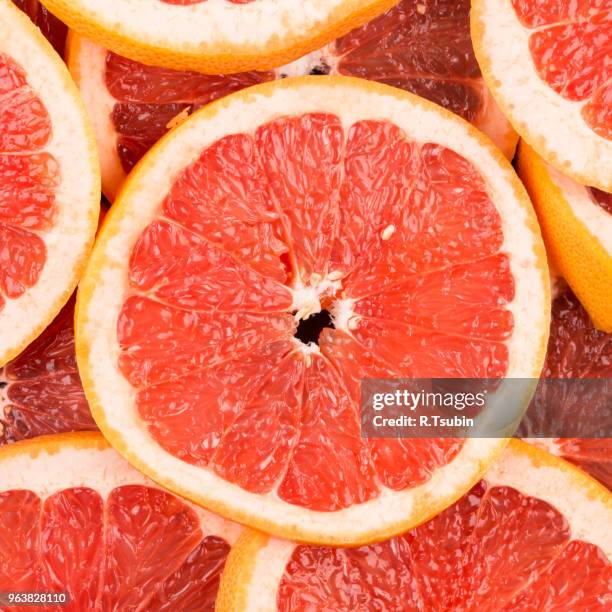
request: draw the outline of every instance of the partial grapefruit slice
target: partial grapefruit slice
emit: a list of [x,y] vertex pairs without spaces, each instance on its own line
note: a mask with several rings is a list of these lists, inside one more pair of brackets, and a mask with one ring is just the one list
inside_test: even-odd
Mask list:
[[376,545],[350,549],[335,549],[297,544],[246,531],[231,551],[221,583],[217,604],[219,612],[325,610],[344,612],[355,610],[486,610],[584,610],[605,612],[612,602],[612,540],[608,526],[612,520],[612,495],[604,488],[560,459],[515,440],[476,486],[458,502],[432,520],[403,535]]
[[170,128],[179,124],[189,113],[218,98],[248,86],[286,76],[321,74],[357,76],[392,85],[430,99],[470,121],[492,138],[509,159],[513,157],[518,138],[485,86],[473,52],[469,30],[469,2],[435,2],[415,0],[402,0],[397,7],[343,37],[289,65],[265,72],[246,72],[230,75],[206,75],[148,66],[114,54],[73,32],[69,36],[67,60],[71,72],[81,91],[96,130],[101,159],[104,191],[112,202],[126,175],[147,150]]
[[0,445],[41,435],[72,431],[95,430],[96,426],[89,409],[77,370],[74,342],[74,301],[72,298],[52,323],[26,350],[0,370]]
[[562,0],[515,0],[500,3],[496,0],[474,0],[472,4],[472,36],[477,57],[485,79],[491,91],[521,137],[549,163],[581,184],[591,185],[608,192],[612,190],[612,9],[609,0],[580,0],[572,3]]
[[542,367],[548,331],[550,302],[545,254],[528,198],[507,160],[478,130],[441,107],[397,89],[356,78],[320,76],[271,82],[238,92],[203,108],[154,147],[131,174],[104,225],[77,298],[77,360],[95,420],[113,445],[140,469],[165,486],[234,519],[300,540],[343,543],[371,541],[402,531],[447,506],[471,486],[504,445],[504,440],[363,440],[359,431],[358,380],[367,376],[537,377]]
[[94,237],[98,217],[100,180],[95,145],[78,92],[66,68],[49,44],[26,16],[7,0],[0,0],[0,366],[19,354],[52,320],[72,293],[83,267]]
[[[565,286],[553,300],[551,327],[546,360],[542,375],[546,378],[571,378],[576,379],[593,378],[608,379],[607,383],[612,389],[612,334],[601,332],[595,328],[588,314],[573,293]],[[612,490],[612,439],[599,437],[579,438],[540,438],[543,432],[538,429],[538,422],[529,427],[522,426],[519,435],[531,435],[530,442],[543,447],[582,468]],[[560,397],[559,391],[542,387],[536,393],[534,399],[541,417],[540,423],[545,423],[548,433],[552,427],[562,428],[566,422],[580,420],[585,432],[592,423],[591,436],[609,419],[609,406],[605,406],[605,397],[595,397],[590,402],[585,400],[584,394],[572,394],[569,386],[565,397]]]
[[207,512],[164,491],[128,465],[96,432],[47,436],[0,448],[0,589],[4,592],[27,591],[65,593],[70,601],[61,608],[68,610],[213,610],[220,574],[231,546],[240,532],[240,527]]
[[603,331],[612,332],[612,195],[598,190],[583,186],[563,175],[537,155],[525,142],[521,142],[518,160],[518,171],[530,195],[539,219],[548,252],[560,274],[565,278],[589,313],[596,326]]
[[154,0],[134,3],[123,0],[42,0],[46,7],[71,28],[112,51],[147,64],[185,70],[197,70],[209,74],[271,68],[290,62],[364,23],[396,4],[398,0],[285,0],[281,2],[266,0]]

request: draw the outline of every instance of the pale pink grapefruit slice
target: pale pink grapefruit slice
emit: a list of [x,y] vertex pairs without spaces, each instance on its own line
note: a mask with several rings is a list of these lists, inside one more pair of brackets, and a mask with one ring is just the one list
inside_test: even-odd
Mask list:
[[612,541],[608,527],[612,518],[612,495],[606,489],[560,459],[518,441],[513,441],[499,460],[465,497],[430,521],[398,537],[374,545],[345,549],[309,546],[271,538],[256,532],[244,532],[230,554],[216,605],[219,612],[325,610],[344,612],[355,610],[434,610],[442,612],[460,610],[584,610],[605,612],[612,602]]
[[508,157],[512,159],[518,137],[486,88],[473,52],[469,29],[469,2],[441,2],[402,0],[398,5],[374,20],[291,64],[263,72],[245,72],[229,75],[206,75],[148,66],[110,52],[73,32],[69,36],[67,62],[85,100],[97,134],[102,166],[104,192],[112,202],[126,175],[147,150],[170,128],[177,125],[196,109],[224,95],[261,82],[285,77],[312,74],[347,75],[370,79],[410,91],[435,102],[469,120],[492,138]]
[[0,588],[4,594],[24,591],[65,594],[67,599],[61,607],[67,610],[213,610],[221,572],[228,553],[241,528],[166,492],[132,468],[96,432],[45,436],[0,448]]
[[[359,379],[370,376],[537,377],[542,367],[549,324],[549,290],[545,253],[529,201],[509,163],[491,142],[467,122],[436,105],[401,90],[360,79],[320,76],[270,82],[236,93],[203,108],[153,148],[131,176],[105,222],[77,300],[77,360],[95,420],[113,445],[139,468],[165,486],[234,519],[301,540],[343,543],[372,541],[403,530],[440,510],[468,489],[505,444],[504,440],[364,440],[359,429]],[[305,330],[312,321],[321,323],[313,336]]]
[[66,68],[50,45],[26,16],[7,0],[0,1],[0,366],[19,354],[53,319],[70,296],[82,271],[94,237],[98,217],[100,180],[95,143],[78,92]]
[[549,163],[581,184],[612,192],[612,32],[612,6],[609,0],[514,0],[500,3],[496,0],[473,0],[472,5],[472,36],[476,54],[486,82],[501,108],[524,140]]

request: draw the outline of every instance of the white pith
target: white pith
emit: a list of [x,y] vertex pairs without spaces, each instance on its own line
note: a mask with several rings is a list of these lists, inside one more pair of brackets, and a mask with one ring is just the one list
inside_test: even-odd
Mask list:
[[589,189],[563,174],[547,163],[546,170],[552,183],[558,187],[577,218],[587,229],[590,234],[599,242],[603,249],[612,254],[612,215],[596,203],[592,198]]
[[[20,489],[32,491],[43,500],[60,490],[77,487],[86,487],[97,491],[105,500],[114,488],[129,485],[141,485],[149,487],[160,488],[156,484],[131,466],[113,449],[105,444],[100,448],[102,437],[95,434],[85,434],[80,440],[78,434],[65,436],[60,434],[47,439],[64,439],[59,449],[54,448],[50,451],[43,447],[36,453],[32,453],[30,443],[23,452],[14,453],[14,448],[6,447],[10,452],[0,451],[0,492]],[[224,519],[186,500],[180,500],[198,514],[204,536],[215,535],[223,538],[228,544],[233,545],[242,530],[240,526]]]
[[335,512],[314,512],[285,502],[273,493],[255,495],[216,476],[212,471],[187,464],[162,449],[149,434],[134,405],[135,391],[118,370],[119,348],[115,332],[118,313],[126,297],[127,267],[132,246],[143,230],[157,216],[162,199],[182,169],[199,157],[201,150],[229,133],[252,132],[259,125],[283,115],[325,111],[338,115],[346,129],[360,119],[389,120],[403,129],[407,137],[420,143],[435,142],[459,152],[479,168],[503,220],[504,243],[502,251],[509,253],[516,284],[516,300],[509,306],[515,318],[515,332],[509,342],[509,377],[530,378],[540,369],[539,355],[548,326],[549,296],[536,251],[537,238],[528,224],[527,210],[517,204],[516,178],[509,164],[502,163],[494,148],[481,144],[470,125],[412,96],[412,104],[394,94],[393,90],[369,84],[366,91],[361,80],[315,77],[294,82],[282,81],[261,91],[257,89],[216,102],[181,126],[140,165],[130,179],[108,221],[113,229],[103,233],[82,289],[89,295],[79,306],[78,343],[86,342],[90,352],[80,356],[80,367],[86,369],[94,384],[87,392],[103,408],[104,422],[99,423],[112,440],[124,440],[130,460],[164,484],[194,498],[209,492],[230,511],[281,525],[303,537],[352,538],[416,516],[437,501],[466,489],[492,455],[502,448],[506,441],[497,439],[469,439],[456,459],[436,472],[425,485],[399,492],[383,488],[376,499]]
[[130,39],[170,49],[223,53],[228,51],[228,47],[253,47],[263,49],[267,45],[281,41],[292,42],[325,25],[336,11],[341,10],[344,16],[349,16],[356,10],[373,4],[372,0],[258,0],[245,4],[233,4],[225,0],[209,0],[189,6],[178,6],[154,0],[72,0],[73,7],[107,30],[120,32]]
[[[612,520],[612,506],[609,495],[607,501],[593,495],[591,490],[581,484],[586,478],[576,468],[568,467],[564,469],[554,465],[541,465],[527,454],[516,450],[511,446],[505,449],[500,459],[487,473],[484,479],[489,486],[509,486],[526,495],[543,500],[558,510],[568,521],[571,539],[579,539],[600,547],[608,557],[612,559],[612,535],[609,528]],[[265,545],[257,551],[246,586],[246,606],[241,608],[241,612],[276,612],[278,590],[289,560],[298,543],[271,537]],[[244,559],[246,563],[252,560]]]
[[124,180],[126,175],[117,152],[117,133],[111,117],[113,109],[117,101],[110,93],[107,87],[105,78],[107,50],[86,38],[70,32],[68,42],[68,53],[67,62],[72,76],[78,86],[96,136],[104,193],[111,203],[114,199],[118,188]]
[[0,3],[0,52],[8,55],[26,71],[28,83],[44,104],[52,123],[52,136],[44,150],[54,156],[60,166],[61,181],[56,191],[56,215],[51,229],[34,232],[44,240],[47,250],[47,258],[37,283],[17,299],[8,299],[0,312],[0,365],[8,360],[54,317],[76,284],[75,268],[82,265],[91,245],[96,228],[99,200],[99,179],[91,135],[85,121],[85,112],[78,100],[78,91],[71,82],[68,71],[47,42],[26,17],[8,1]]
[[[529,36],[533,31],[523,26],[509,1],[489,0],[474,0],[472,8],[474,24],[482,27],[482,39],[474,41],[479,61],[492,92],[520,135],[542,156],[564,173],[577,177],[582,177],[582,181],[606,190],[612,189],[612,142],[596,134],[584,121],[580,112],[589,100],[579,102],[567,100],[553,90],[537,73],[529,48]],[[488,65],[483,65],[485,58]]]
[[[87,38],[71,31],[69,35],[69,52],[67,60],[72,75],[78,85],[87,108],[96,134],[103,182],[103,192],[112,203],[126,175],[117,152],[117,134],[111,118],[112,110],[117,101],[107,89],[105,79],[105,62],[108,51]],[[483,109],[475,125],[494,141],[508,159],[513,159],[518,141],[518,136],[500,109],[484,82],[482,82]],[[314,51],[274,71],[278,78],[307,75],[316,67],[324,63],[330,67],[332,75],[339,75],[338,67],[339,57],[333,53],[334,42],[318,50]]]

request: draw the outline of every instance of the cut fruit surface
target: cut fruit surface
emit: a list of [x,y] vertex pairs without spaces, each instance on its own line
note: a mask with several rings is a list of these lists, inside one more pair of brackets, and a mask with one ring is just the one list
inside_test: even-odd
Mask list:
[[361,548],[338,549],[297,544],[246,531],[232,549],[222,580],[216,608],[222,612],[326,610],[341,612],[353,610],[568,610],[608,611],[612,600],[612,540],[607,527],[612,519],[612,496],[607,490],[565,462],[515,439],[485,477],[454,505],[426,523],[396,538]]
[[35,25],[37,25],[43,34],[61,56],[63,56],[66,39],[68,30],[66,25],[53,15],[37,0],[12,0],[13,3],[28,15]]
[[0,445],[46,434],[87,430],[95,430],[96,426],[89,409],[78,373],[74,345],[74,301],[72,298],[52,323],[26,350],[0,370]]
[[221,572],[228,553],[241,528],[163,490],[127,464],[97,432],[46,436],[0,448],[0,588],[4,591],[21,590],[66,593],[69,601],[63,607],[69,611],[122,609],[173,610],[213,610]]
[[[529,200],[504,156],[475,128],[438,106],[400,90],[359,79],[323,76],[277,81],[241,91],[205,107],[155,147],[132,174],[106,220],[77,299],[77,360],[94,417],[110,441],[135,465],[167,487],[234,519],[300,540],[341,543],[371,541],[402,530],[448,505],[470,486],[505,444],[504,440],[367,440],[361,437],[359,417],[359,379],[366,377],[537,377],[542,366],[549,323],[549,289],[545,255]],[[318,343],[303,344],[303,321],[326,312],[331,325],[317,331]]]
[[490,136],[509,158],[513,156],[518,137],[486,88],[473,52],[469,29],[469,1],[402,0],[397,6],[365,25],[288,65],[262,72],[245,72],[229,75],[207,75],[148,66],[110,52],[74,32],[70,32],[67,60],[72,74],[80,88],[97,133],[102,166],[104,192],[112,201],[126,175],[147,150],[169,129],[183,122],[191,112],[218,98],[254,84],[288,76],[319,74],[356,76],[395,86],[429,99],[462,116]]
[[597,327],[607,332],[612,332],[612,229],[612,213],[608,208],[612,200],[612,195],[579,184],[559,172],[548,164],[523,141],[520,142],[518,160],[518,171],[530,195],[539,219],[548,252],[560,274],[565,278],[588,312]]
[[495,0],[475,0],[472,4],[472,36],[476,53],[484,78],[500,106],[522,138],[549,163],[578,182],[612,192],[612,50],[612,6],[608,0],[549,1],[517,0],[500,4]]
[[114,52],[149,65],[185,70],[195,70],[209,74],[268,69],[290,62],[365,23],[396,4],[398,0],[264,0],[211,0],[196,2],[155,0],[133,4],[124,0],[42,0],[46,7],[71,28]]
[[[599,378],[608,379],[605,384],[612,386],[612,334],[602,332],[596,329],[585,309],[567,286],[562,287],[552,304],[552,320],[547,354],[542,376],[546,378],[571,378],[578,379]],[[523,426],[519,429],[518,435],[532,436],[528,441],[547,449],[580,467],[612,490],[612,439],[597,437],[573,438],[540,438],[543,432],[538,429],[538,422],[528,429]],[[598,396],[586,401],[584,394],[572,394],[568,386],[565,396],[561,397],[551,389],[542,388],[537,391],[533,400],[537,405],[538,413],[549,432],[551,423],[560,430],[566,422],[580,422],[585,432],[592,435],[609,420],[608,411],[605,401],[605,395],[599,386]]]
[[24,14],[7,0],[1,0],[0,8],[0,366],[20,353],[50,322],[68,299],[75,286],[92,243],[97,221],[100,182],[94,138],[89,128],[80,98],[67,70],[50,45]]

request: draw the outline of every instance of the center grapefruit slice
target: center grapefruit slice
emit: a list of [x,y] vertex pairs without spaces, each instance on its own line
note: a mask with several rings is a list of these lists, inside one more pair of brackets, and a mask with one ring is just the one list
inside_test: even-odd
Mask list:
[[493,94],[521,137],[549,163],[578,182],[612,193],[612,49],[612,3],[608,0],[516,0],[500,2],[496,0],[472,0],[472,36],[477,57],[485,79]]
[[[0,448],[0,591],[5,592],[24,591],[66,593],[69,602],[60,607],[68,611],[137,610],[160,611],[181,610],[213,610],[221,572],[227,555],[241,528],[161,489],[127,464],[97,433],[49,435]],[[57,604],[44,609],[59,609]]]
[[359,433],[359,380],[365,377],[537,377],[542,367],[548,333],[550,302],[545,254],[529,200],[508,162],[486,137],[454,114],[404,91],[360,79],[320,76],[271,82],[238,92],[202,109],[153,148],[130,176],[104,225],[77,299],[77,360],[95,420],[113,445],[140,469],[165,486],[234,519],[299,540],[344,543],[371,541],[403,530],[444,508],[468,489],[503,447],[504,440],[365,440]]
[[66,68],[51,46],[27,17],[8,0],[0,0],[0,366],[18,354],[48,325],[71,295],[82,270],[94,237],[98,217],[100,181],[95,143],[78,92]]
[[608,528],[612,519],[612,496],[606,489],[565,462],[515,439],[479,484],[454,505],[430,521],[405,534],[379,544],[350,549],[315,547],[266,537],[256,532],[245,532],[232,550],[223,576],[217,604],[218,612],[330,610],[342,612],[378,610],[431,611],[483,610],[487,612],[544,610],[606,612],[612,603],[612,539]]
[[147,0],[134,3],[123,0],[42,0],[43,4],[71,28],[115,52],[147,64],[187,70],[196,70],[210,74],[276,67],[296,59],[373,18],[395,4],[398,0],[220,0]]
[[167,130],[176,125],[190,113],[215,99],[251,85],[288,76],[323,74],[354,76],[374,80],[410,91],[435,102],[467,119],[491,137],[509,158],[513,156],[518,137],[486,88],[473,52],[469,28],[469,2],[465,0],[402,0],[398,5],[377,18],[291,64],[263,72],[245,72],[229,75],[207,75],[150,66],[122,57],[73,32],[69,35],[67,62],[83,96],[97,133],[103,176],[103,191],[112,202],[125,176],[142,156]]

